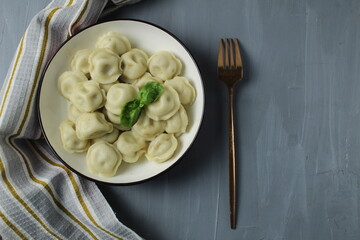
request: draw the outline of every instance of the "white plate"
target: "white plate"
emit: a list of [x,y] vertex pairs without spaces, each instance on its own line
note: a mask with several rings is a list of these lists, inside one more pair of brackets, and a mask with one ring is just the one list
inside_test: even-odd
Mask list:
[[[192,56],[182,43],[167,31],[149,23],[135,20],[118,20],[95,25],[84,30],[79,33],[66,42],[55,55],[49,64],[43,77],[42,83],[39,96],[39,110],[40,120],[44,134],[49,144],[58,156],[71,170],[92,180],[108,183],[117,184],[127,184],[139,182],[149,179],[165,171],[177,162],[190,146],[194,140],[200,127],[203,115],[204,107],[204,93],[202,79],[198,68]],[[173,52],[183,63],[184,67],[182,75],[188,78],[196,89],[197,96],[194,103],[190,108],[188,112],[189,116],[189,122],[188,131],[179,138],[180,145],[172,158],[164,163],[156,163],[145,160],[132,164],[122,162],[115,176],[110,178],[103,178],[88,171],[85,160],[86,153],[68,153],[63,149],[60,137],[59,126],[62,121],[67,118],[68,101],[61,96],[57,89],[57,79],[63,72],[70,69],[70,62],[73,57],[74,53],[78,50],[86,48],[94,48],[97,38],[110,31],[116,31],[126,36],[130,41],[133,46],[144,50],[150,55],[161,50],[168,50]]]

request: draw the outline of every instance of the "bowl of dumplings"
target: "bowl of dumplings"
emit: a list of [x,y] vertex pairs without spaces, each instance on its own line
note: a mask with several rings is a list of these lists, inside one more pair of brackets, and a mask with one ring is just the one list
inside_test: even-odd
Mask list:
[[151,23],[135,20],[117,20],[94,25],[83,30],[66,41],[50,61],[43,74],[38,97],[39,118],[44,137],[56,156],[72,171],[93,181],[118,185],[134,184],[154,178],[176,164],[186,152],[194,141],[201,125],[204,109],[204,91],[201,75],[194,59],[188,50],[173,34]]

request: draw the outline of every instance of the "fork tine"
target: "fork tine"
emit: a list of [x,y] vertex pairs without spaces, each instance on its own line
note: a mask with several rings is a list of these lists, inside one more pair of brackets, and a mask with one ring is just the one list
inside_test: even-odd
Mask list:
[[223,68],[224,66],[224,56],[223,52],[224,44],[224,40],[222,39],[220,39],[219,49],[218,58],[218,66],[219,68]]
[[228,48],[229,54],[230,63],[229,67],[231,68],[235,68],[235,63],[234,48],[234,42],[233,44],[234,40],[232,39],[227,39],[227,41],[229,45],[229,50]]
[[242,60],[240,50],[239,43],[238,39],[234,39],[235,45],[235,50],[236,64],[236,68],[237,68],[241,67],[241,69],[243,65],[242,64]]
[[225,39],[225,66],[226,68],[230,66],[230,62],[229,64],[230,60],[229,61],[230,57],[229,51],[230,53],[229,46],[229,39]]

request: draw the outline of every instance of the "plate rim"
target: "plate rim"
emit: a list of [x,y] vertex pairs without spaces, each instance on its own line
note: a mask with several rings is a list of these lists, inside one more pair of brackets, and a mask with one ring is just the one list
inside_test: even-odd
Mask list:
[[[36,105],[38,120],[39,121],[42,134],[49,147],[58,160],[59,160],[70,170],[80,176],[86,179],[96,183],[108,185],[119,186],[125,186],[138,184],[149,181],[166,173],[181,161],[192,146],[198,136],[200,130],[203,125],[202,123],[206,104],[205,95],[202,72],[200,70],[198,63],[192,54],[182,41],[176,36],[168,30],[162,27],[157,24],[147,21],[133,18],[121,18],[123,19],[108,20],[92,24],[82,29],[75,34],[71,36],[62,43],[61,44],[46,64],[42,72],[39,82],[36,100]],[[173,38],[181,45],[191,58],[194,62],[200,77],[200,84],[203,91],[202,99],[203,103],[202,111],[200,117],[200,121],[199,126],[195,133],[194,137],[187,149],[181,157],[166,169],[150,177],[141,180],[129,182],[122,183],[110,182],[100,180],[92,178],[80,172],[69,165],[66,161],[61,158],[52,145],[49,140],[46,134],[42,121],[41,115],[40,100],[41,92],[43,85],[44,78],[49,66],[59,51],[63,48],[65,44],[80,33],[90,28],[98,25],[105,24],[111,22],[118,22],[121,21],[130,21],[142,23],[152,26],[168,34]]]

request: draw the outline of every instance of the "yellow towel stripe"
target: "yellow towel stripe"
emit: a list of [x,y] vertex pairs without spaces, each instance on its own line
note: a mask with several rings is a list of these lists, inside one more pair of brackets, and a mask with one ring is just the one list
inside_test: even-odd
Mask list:
[[[85,3],[84,7],[81,12],[77,19],[75,20],[74,24],[70,27],[70,31],[71,31],[73,26],[77,26],[75,25],[78,24],[84,15],[88,8],[89,2],[89,0],[86,0]],[[72,34],[73,33],[68,33],[68,39]]]
[[[25,161],[25,157],[17,147],[13,144],[12,143],[11,139],[15,138],[15,137],[19,136],[22,131],[28,116],[31,104],[35,91],[36,86],[39,79],[41,68],[42,63],[44,58],[46,47],[46,43],[48,39],[48,28],[50,21],[52,17],[59,8],[55,8],[49,15],[45,22],[45,30],[43,43],[44,43],[41,49],[39,63],[36,70],[35,79],[30,94],[29,100],[27,105],[26,108],[24,117],[16,134],[10,137],[10,141],[9,141],[14,149],[16,149],[18,153],[22,156],[27,167],[28,169],[28,164],[26,160]],[[80,196],[79,200],[87,216],[95,226],[113,237],[118,239],[122,239],[121,238],[117,236],[103,228],[96,222],[94,218],[91,214],[86,204],[81,195],[78,194],[78,198]],[[85,7],[88,6],[88,1],[85,6]],[[77,193],[81,193],[78,189]],[[44,189],[48,190],[48,187]],[[83,10],[84,14],[85,10]]]
[[40,56],[36,70],[34,81],[32,85],[32,86],[28,102],[27,106],[26,104],[25,114],[22,120],[19,128],[16,134],[10,137],[15,137],[19,136],[22,131],[22,130],[27,119],[32,101],[35,91],[36,87],[37,87],[41,70],[41,68],[44,58],[48,39],[49,25],[51,20],[54,15],[60,8],[56,8],[51,11],[46,20],[44,28],[45,28],[43,42],[40,54]]
[[[26,160],[24,162],[28,173],[32,181],[43,186],[50,195],[52,199],[58,208],[62,211],[71,219],[79,225],[87,232],[91,235],[93,239],[97,239],[97,237],[78,219],[70,212],[56,199],[55,195],[52,190],[47,183],[38,179],[34,176],[32,172],[28,161]],[[23,159],[26,159],[26,157],[21,151],[18,151],[18,149],[16,149]]]
[[20,238],[21,239],[26,239],[25,235],[14,225],[10,222],[2,212],[1,210],[0,212],[0,216],[1,218],[9,228],[13,230]]
[[[6,175],[4,166],[2,161],[0,158],[0,171],[4,182],[10,192],[14,197],[30,214],[33,218],[39,222],[42,227],[57,239],[62,239],[48,228],[40,218],[36,214],[18,194],[15,189],[11,184]],[[13,80],[14,73],[17,67],[20,56],[23,49],[24,38],[23,36],[20,46],[15,62],[6,92],[4,101],[3,101],[1,109],[1,114],[5,104],[8,93]],[[40,62],[44,61],[43,60],[45,50],[44,45],[47,41],[47,35],[49,23],[51,19],[54,15],[60,8],[54,8],[49,14],[45,22],[45,36],[43,42],[43,47],[41,53],[41,58]],[[37,69],[37,78],[34,80],[36,81],[39,75],[40,70],[39,69],[40,63]],[[27,162],[22,154],[21,154],[28,169],[29,167]],[[32,95],[35,88],[34,84],[32,90]],[[11,144],[14,149],[17,148],[12,144]],[[17,136],[20,132],[22,131],[18,131]],[[14,135],[10,138],[15,137]],[[69,1],[68,5],[71,3]]]
[[[62,165],[54,162],[49,159],[38,147],[35,142],[31,141],[30,142],[30,143],[33,148],[38,154],[41,158],[42,158],[48,163],[54,166],[62,168],[66,173],[69,178],[78,199],[85,212],[88,211],[79,189],[75,179],[73,175],[69,169]],[[81,226],[85,228],[87,227],[85,226]],[[93,235],[93,234],[91,235],[95,238]]]
[[3,100],[1,104],[0,111],[0,118],[2,115],[5,104],[6,103],[9,92],[10,89],[13,81],[14,75],[14,74],[16,71],[19,60],[23,50],[24,38],[24,36],[23,36],[20,43],[19,47],[19,51],[18,51],[16,56],[15,61],[13,68],[11,72],[10,78],[6,89],[5,92]]
[[7,177],[3,163],[2,159],[0,157],[0,170],[2,179],[5,184],[15,199],[25,208],[27,212],[29,212],[32,217],[37,220],[44,229],[56,238],[58,239],[62,239],[50,229],[46,226],[46,225],[36,214],[18,194],[15,189],[11,184]]
[[[33,218],[39,222],[42,227],[57,239],[61,239],[61,238],[47,227],[44,223],[28,205],[18,194],[15,189],[7,178],[5,172],[3,163],[1,159],[0,160],[0,171],[4,173],[3,174],[2,177],[7,187],[16,200],[28,211]],[[47,40],[47,36],[48,26],[51,19],[54,15],[60,8],[56,8],[51,11],[47,17],[45,24],[45,35],[46,35],[43,41],[43,45]],[[41,61],[42,63],[43,55],[45,50],[43,46],[41,53],[42,56]],[[9,140],[13,148],[17,150],[17,148],[12,144],[10,139],[15,136],[11,136]],[[34,88],[35,90],[35,86],[33,84],[32,92]],[[23,158],[25,163],[27,162],[26,161],[24,157]],[[19,130],[17,134],[18,136],[20,131]],[[38,68],[39,70],[39,65]]]
[[44,152],[40,150],[36,144],[37,143],[31,142],[31,144],[36,152],[42,157],[45,161],[54,166],[59,167],[65,170],[73,186],[76,193],[78,199],[86,214],[96,227],[97,227],[110,235],[115,238],[122,240],[123,239],[113,234],[100,226],[95,220],[91,214],[81,194],[79,187],[76,182],[75,178],[73,174],[68,168],[63,165],[54,162],[47,156],[46,156]]
[[[80,190],[78,189],[76,191],[79,201],[85,212],[87,216],[95,226],[108,234],[113,237],[118,239],[122,239],[121,238],[108,231],[100,226],[95,220],[88,208],[84,200],[80,194]],[[27,104],[25,115],[24,119],[23,120],[20,125],[19,131],[17,133],[14,137],[19,136],[23,128],[27,118],[31,104]],[[81,18],[86,11],[86,9],[88,5],[88,1],[87,0],[85,6],[78,19],[79,22]],[[35,77],[35,81],[38,81],[38,79],[40,71],[41,63],[40,65],[39,63]],[[35,83],[31,91],[29,103],[31,103],[31,99],[33,98],[35,87],[37,83]],[[41,53],[40,63],[44,60],[43,59],[46,47],[43,46]],[[49,21],[45,23],[45,32],[48,28],[48,27],[50,20]],[[43,42],[47,42],[47,33],[45,33],[46,41]],[[78,188],[77,183],[76,185],[75,183],[76,188]],[[14,145],[12,147],[16,148]]]
[[[20,45],[19,46],[19,50],[17,54],[16,53],[15,62],[13,68],[11,72],[10,77],[7,88],[6,88],[3,100],[1,104],[0,111],[0,117],[1,117],[9,92],[10,88],[11,88],[15,72],[16,72],[17,66],[21,55],[23,50],[24,39],[24,35],[21,39]],[[74,0],[70,0],[66,6],[67,7],[71,6],[72,5]]]
[[66,6],[67,7],[71,6],[73,4],[73,0],[70,0]]
[[[26,106],[24,117],[21,122],[18,130],[16,134],[12,135],[9,140],[10,144],[21,156],[24,160],[26,167],[30,174],[29,164],[26,160],[24,154],[12,143],[11,139],[18,137],[21,133],[23,129],[29,114],[30,108],[35,92],[36,87],[38,83],[42,64],[44,59],[46,48],[46,44],[48,40],[48,28],[51,20],[54,15],[60,8],[54,8],[50,13],[47,18],[45,22],[45,27],[43,43],[40,54],[40,58],[36,70],[34,82],[31,90],[28,102]],[[80,202],[86,214],[93,224],[100,229],[115,238],[120,239],[121,238],[108,231],[100,226],[95,220],[91,214],[84,200],[81,195],[76,183],[75,185],[77,189],[76,192]],[[41,220],[22,199],[18,195],[13,187],[9,181],[6,181],[6,184],[10,191],[14,196],[25,208],[46,230],[53,234],[44,224]],[[47,184],[37,179],[31,174],[31,179],[35,182],[42,184],[54,199],[54,196]],[[88,0],[85,6],[76,22],[80,21],[85,12],[88,5]],[[73,0],[68,3],[68,6],[72,4]],[[59,237],[55,235],[54,236],[59,239]],[[2,161],[1,166],[3,167]]]

